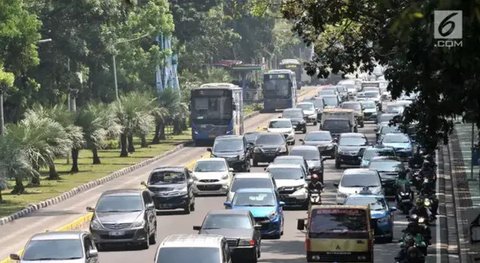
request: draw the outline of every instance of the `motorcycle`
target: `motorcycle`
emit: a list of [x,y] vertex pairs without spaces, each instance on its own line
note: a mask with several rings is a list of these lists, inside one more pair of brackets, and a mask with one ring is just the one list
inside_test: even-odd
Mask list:
[[420,194],[422,195],[418,198],[422,198],[423,200],[424,206],[431,212],[431,216],[428,219],[426,224],[428,224],[429,225],[434,223],[436,219],[436,216],[438,208],[438,201],[434,195],[430,195]]
[[402,247],[402,251],[395,258],[395,262],[398,263],[424,263],[425,261],[425,256],[421,250],[417,247],[415,245],[403,248]]
[[309,199],[310,205],[320,205],[321,203],[321,198],[320,191],[316,189],[310,189],[309,192]]
[[413,192],[407,184],[406,184],[399,186],[397,190],[396,199],[397,206],[403,213],[404,214],[408,214],[408,213],[413,206],[414,198],[414,194]]
[[425,257],[427,255],[427,251],[428,245],[424,238],[422,234],[418,233],[414,234],[414,235],[410,233],[406,232],[403,236],[400,241],[401,245],[400,244],[401,248],[405,248],[404,249],[409,247],[407,244],[406,240],[410,238],[413,239],[414,243],[413,247],[417,248]]

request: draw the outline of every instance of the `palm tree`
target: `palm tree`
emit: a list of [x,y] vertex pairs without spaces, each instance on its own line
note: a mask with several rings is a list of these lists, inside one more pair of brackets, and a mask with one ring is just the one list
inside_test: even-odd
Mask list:
[[186,124],[185,126],[186,119],[189,113],[189,109],[187,104],[182,102],[178,104],[177,109],[174,115],[173,122],[174,127],[173,132],[173,134],[177,135],[182,133],[185,129]]
[[[165,134],[165,124],[169,122],[171,123],[175,123],[175,117],[178,117],[181,112],[180,105],[181,104],[180,95],[178,91],[171,88],[167,88],[159,93],[158,98],[159,107],[164,108],[168,114],[162,119],[156,119],[157,122],[156,125],[157,134],[154,134],[162,140],[166,139]],[[187,108],[188,110],[188,105]]]
[[160,140],[165,140],[166,138],[165,133],[165,129],[164,129],[169,116],[169,112],[167,108],[166,108],[159,105],[158,106],[154,108],[150,113],[154,116],[155,128],[154,136],[151,143],[156,144],[160,143]]

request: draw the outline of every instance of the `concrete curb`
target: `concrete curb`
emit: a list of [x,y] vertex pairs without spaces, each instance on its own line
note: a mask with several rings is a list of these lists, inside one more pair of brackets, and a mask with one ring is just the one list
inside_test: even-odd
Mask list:
[[[31,205],[25,208],[6,217],[0,218],[0,226],[13,221],[21,217],[23,217],[33,212],[52,205],[59,203],[68,199],[76,195],[92,188],[106,183],[112,180],[125,175],[137,169],[141,168],[150,164],[153,162],[165,157],[178,151],[191,143],[191,141],[189,141],[178,145],[173,149],[166,152],[160,155],[143,161],[133,165],[114,172],[104,177],[86,183],[72,189],[71,190],[60,195],[35,204],[31,204]],[[260,114],[260,112],[256,111],[251,113],[244,117],[244,120],[249,119],[256,116]],[[207,158],[202,156],[201,158]]]
[[0,219],[0,226],[25,216],[33,212],[52,205],[59,203],[68,199],[76,195],[94,187],[101,185],[112,180],[125,175],[135,170],[148,165],[166,156],[178,151],[183,148],[192,142],[186,142],[176,146],[175,148],[164,153],[158,156],[145,160],[133,165],[114,172],[104,177],[86,183],[72,189],[60,195],[35,204],[31,204],[30,206],[23,209],[8,216],[4,217]]

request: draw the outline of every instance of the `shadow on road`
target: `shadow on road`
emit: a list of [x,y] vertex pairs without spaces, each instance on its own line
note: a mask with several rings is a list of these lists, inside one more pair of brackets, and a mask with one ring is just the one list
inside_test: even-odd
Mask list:
[[[297,255],[300,259],[299,251],[304,251],[305,245],[305,244],[304,240],[290,240],[286,241],[279,239],[281,240],[276,240],[272,241],[268,240],[268,242],[266,239],[264,243],[262,240],[262,254],[265,250],[266,253],[267,251],[270,256],[270,254],[277,255]],[[286,261],[271,261],[274,262],[288,262]],[[304,259],[304,257],[300,258]]]

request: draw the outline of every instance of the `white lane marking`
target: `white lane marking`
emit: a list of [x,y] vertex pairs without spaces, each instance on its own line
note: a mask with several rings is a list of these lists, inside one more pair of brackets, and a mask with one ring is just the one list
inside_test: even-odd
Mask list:
[[[441,243],[440,237],[441,233],[440,232],[441,224],[442,220],[438,217],[437,216],[438,224],[436,227],[436,263],[441,263]],[[435,160],[437,165],[436,170],[437,175],[436,186],[436,190],[437,200],[439,197],[439,178],[438,178],[440,174],[439,173],[439,166],[438,150],[436,150],[436,156]]]

